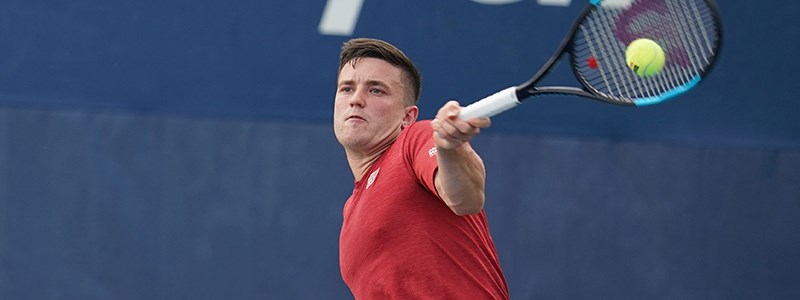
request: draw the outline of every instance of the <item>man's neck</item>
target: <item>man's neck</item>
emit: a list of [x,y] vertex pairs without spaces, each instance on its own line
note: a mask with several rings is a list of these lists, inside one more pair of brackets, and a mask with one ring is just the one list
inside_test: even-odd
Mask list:
[[383,155],[385,151],[391,147],[400,135],[404,128],[399,123],[396,131],[389,133],[372,146],[353,148],[345,147],[346,156],[352,172],[356,181],[360,181],[373,164]]
[[373,151],[368,153],[360,152],[346,149],[346,153],[348,162],[352,172],[356,181],[360,181],[364,177],[366,173],[383,154],[392,144],[390,143],[380,148],[378,151]]

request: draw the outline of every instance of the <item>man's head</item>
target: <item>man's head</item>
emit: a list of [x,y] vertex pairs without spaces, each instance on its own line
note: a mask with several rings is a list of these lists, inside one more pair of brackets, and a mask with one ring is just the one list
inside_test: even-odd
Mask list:
[[366,38],[355,38],[344,43],[340,54],[339,71],[340,73],[346,64],[356,64],[363,58],[377,58],[385,61],[401,69],[405,74],[404,83],[406,90],[406,100],[407,105],[417,105],[420,96],[421,86],[421,76],[418,70],[411,60],[398,48],[382,40]]
[[358,153],[368,155],[377,153],[392,143],[402,130],[416,120],[419,111],[415,103],[419,96],[419,74],[409,59],[397,48],[385,42],[372,39],[354,39],[345,43],[342,49],[334,108],[334,131],[339,142],[348,150],[348,155]]

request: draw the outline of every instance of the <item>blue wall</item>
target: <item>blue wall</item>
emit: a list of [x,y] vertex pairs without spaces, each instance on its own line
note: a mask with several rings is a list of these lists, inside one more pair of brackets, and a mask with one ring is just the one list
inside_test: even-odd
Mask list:
[[[351,296],[339,277],[337,243],[342,206],[352,187],[352,176],[329,126],[339,45],[352,36],[379,37],[399,45],[418,63],[424,77],[422,116],[428,118],[449,98],[461,99],[465,103],[526,79],[549,56],[583,3],[578,0],[564,6],[522,0],[499,6],[472,1],[365,1],[361,7],[348,7],[357,19],[337,32],[322,22],[327,1],[89,1],[7,1],[0,10],[0,299],[347,299]],[[665,104],[642,108],[625,108],[570,98],[546,97],[494,118],[494,126],[474,140],[489,172],[487,214],[513,299],[637,298],[642,299],[783,299],[800,297],[800,141],[799,103],[791,93],[792,74],[800,65],[790,47],[798,42],[800,26],[786,27],[800,11],[800,4],[773,0],[754,3],[719,3],[725,23],[725,43],[718,67],[695,91]],[[553,83],[570,83],[567,72],[554,73]]]

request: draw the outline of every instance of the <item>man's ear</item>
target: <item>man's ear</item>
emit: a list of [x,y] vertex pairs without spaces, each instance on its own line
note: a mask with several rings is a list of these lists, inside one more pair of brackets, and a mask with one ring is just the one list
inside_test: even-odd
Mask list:
[[405,112],[404,116],[402,120],[402,127],[403,129],[409,126],[415,122],[418,116],[419,110],[417,106],[409,106],[405,108]]

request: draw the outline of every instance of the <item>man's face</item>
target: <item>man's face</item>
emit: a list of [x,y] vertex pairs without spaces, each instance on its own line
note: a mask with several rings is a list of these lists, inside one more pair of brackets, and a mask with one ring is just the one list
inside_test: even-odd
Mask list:
[[380,148],[395,139],[403,127],[403,122],[409,123],[407,110],[413,107],[407,108],[404,100],[406,96],[406,88],[402,70],[381,59],[371,58],[361,58],[355,66],[347,62],[339,73],[334,111],[334,129],[336,137],[343,146],[348,149],[361,152],[369,152]]

